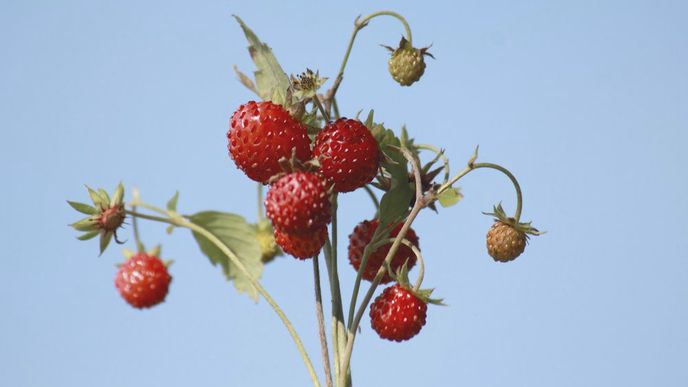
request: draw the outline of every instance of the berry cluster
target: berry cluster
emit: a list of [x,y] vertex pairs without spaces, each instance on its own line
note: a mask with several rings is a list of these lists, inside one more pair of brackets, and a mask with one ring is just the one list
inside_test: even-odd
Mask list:
[[[170,199],[165,209],[142,202],[136,191],[131,202],[124,203],[124,188],[120,183],[111,196],[104,190],[87,188],[92,204],[68,202],[74,209],[87,216],[70,225],[81,233],[80,241],[99,237],[101,255],[112,239],[119,243],[117,232],[131,219],[137,249],[136,253],[125,250],[126,260],[120,265],[115,277],[115,286],[126,303],[137,309],[150,308],[165,301],[172,278],[168,271],[169,262],[160,260],[160,247],[146,253],[138,233],[137,218],[165,223],[170,234],[176,227],[190,229],[202,252],[212,263],[221,266],[226,277],[234,282],[235,287],[256,299],[264,297],[290,331],[316,385],[317,376],[302,344],[286,316],[259,281],[263,265],[285,252],[299,260],[316,258],[324,247],[332,297],[333,339],[347,339],[336,343],[333,355],[338,386],[350,386],[350,362],[352,347],[361,319],[368,307],[372,329],[383,339],[399,342],[408,340],[417,335],[426,323],[428,304],[441,304],[441,300],[431,298],[432,290],[421,288],[425,269],[418,235],[411,225],[421,210],[428,208],[437,212],[436,202],[446,208],[455,204],[463,197],[454,184],[474,169],[485,168],[500,171],[512,181],[517,195],[515,216],[508,216],[500,204],[490,214],[495,221],[485,237],[488,254],[497,262],[512,261],[522,254],[531,235],[541,234],[529,222],[520,222],[522,206],[521,189],[516,179],[506,168],[490,163],[477,163],[477,148],[464,170],[450,178],[450,162],[441,148],[427,144],[416,144],[403,127],[399,136],[373,120],[372,109],[365,121],[340,117],[336,96],[356,34],[375,17],[387,15],[399,19],[407,32],[396,48],[387,47],[391,52],[387,67],[392,79],[402,86],[410,86],[422,77],[426,68],[425,57],[433,57],[426,49],[412,46],[410,26],[402,16],[392,11],[380,11],[355,20],[355,29],[339,72],[329,90],[321,95],[318,91],[328,80],[308,68],[302,75],[287,77],[269,48],[236,16],[250,44],[249,51],[257,68],[255,81],[237,70],[241,82],[263,100],[245,102],[231,116],[226,136],[228,153],[238,169],[259,185],[259,218],[255,224],[238,215],[219,211],[205,211],[190,215],[177,212],[178,193]],[[348,258],[355,278],[348,319],[344,318],[344,301],[340,293],[336,243],[336,227],[327,227],[335,218],[339,194],[366,189],[377,209],[375,216],[356,225],[348,237]],[[320,291],[318,260],[313,263],[320,337],[325,359],[329,359]],[[371,282],[366,296],[357,304],[361,281]],[[431,151],[434,157],[421,167],[422,151]],[[411,286],[407,272],[417,267],[416,282]],[[390,284],[374,299],[378,284]],[[372,187],[384,192],[380,201]],[[268,191],[263,201],[264,185]]]

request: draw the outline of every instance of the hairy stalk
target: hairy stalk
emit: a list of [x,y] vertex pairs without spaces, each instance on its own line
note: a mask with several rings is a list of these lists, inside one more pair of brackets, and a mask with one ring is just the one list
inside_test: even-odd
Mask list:
[[333,387],[331,368],[329,358],[329,353],[323,313],[320,279],[320,274],[318,256],[314,256],[313,259],[314,287],[315,297],[316,315],[318,324],[319,338],[321,346],[321,353],[326,383],[327,387]]
[[423,196],[422,189],[419,160],[407,149],[402,146],[401,151],[404,157],[412,164],[415,183],[416,195],[413,207],[394,240],[390,249],[386,256],[383,264],[378,270],[374,279],[358,309],[352,324],[348,326],[347,344],[341,360],[340,370],[345,370],[349,367],[357,330],[360,324],[361,319],[373,295],[393,257],[397,252],[411,225],[421,210],[427,206],[430,200]]
[[[281,308],[262,285],[251,274],[235,254],[219,239],[213,234],[204,228],[193,223],[181,217],[168,218],[144,214],[128,210],[127,209],[126,214],[134,217],[165,223],[178,227],[186,228],[201,235],[207,239],[225,254],[240,271],[248,278],[252,285],[273,309],[287,329],[293,340],[301,356],[315,387],[320,387],[320,382],[315,371],[315,369],[301,340],[292,324]],[[139,202],[139,206],[150,209],[157,212],[165,212],[164,210]]]

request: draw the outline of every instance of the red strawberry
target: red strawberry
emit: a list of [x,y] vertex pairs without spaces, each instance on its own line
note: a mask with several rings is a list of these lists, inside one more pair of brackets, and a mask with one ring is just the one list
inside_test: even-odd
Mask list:
[[[358,270],[361,264],[364,250],[366,245],[370,242],[379,223],[377,219],[371,221],[365,220],[357,225],[349,237],[349,259],[354,268]],[[380,247],[370,254],[367,263],[366,267],[362,273],[362,278],[372,282],[374,277],[381,266],[392,244],[390,243]],[[391,269],[396,273],[399,268],[406,262],[408,269],[412,268],[416,262],[416,257],[412,250],[407,246],[402,244],[393,258],[390,264]],[[409,228],[405,238],[418,248],[419,240],[414,230]],[[390,233],[391,238],[397,236],[403,224],[399,223]],[[393,281],[387,272],[381,279],[381,283],[387,283]]]
[[244,171],[248,177],[258,182],[267,183],[272,176],[282,171],[278,161],[283,157],[289,159],[294,151],[297,159],[304,161],[311,159],[310,141],[308,137],[306,128],[296,120],[281,106],[268,101],[260,102],[251,101],[239,107],[230,120],[230,128],[227,134],[229,142],[228,146],[229,152],[237,167]]
[[168,292],[169,285],[172,279],[168,272],[167,268],[160,258],[156,256],[143,253],[138,253],[125,261],[121,266],[115,277],[115,285],[126,302],[136,308],[148,308],[163,302]]
[[321,173],[333,181],[335,192],[350,192],[370,182],[375,176],[377,172],[381,155],[377,142],[367,127],[358,120],[342,118],[327,125],[316,137],[313,153],[315,157],[318,157],[321,165]]
[[331,184],[326,178],[316,172],[298,172],[284,175],[271,185],[266,196],[265,203],[267,217],[271,220],[275,228],[287,232],[298,232],[302,233],[311,230],[316,230],[328,224],[331,220],[331,207],[329,195],[329,191]]
[[327,226],[323,226],[315,231],[309,231],[297,233],[292,233],[280,231],[279,229],[275,229],[275,239],[277,244],[281,247],[283,251],[299,259],[306,259],[314,257],[319,253],[327,238]]
[[388,340],[400,342],[407,340],[418,334],[426,322],[427,304],[409,290],[400,286],[399,283],[385,289],[381,295],[376,298],[370,309],[370,315],[372,328],[377,332],[380,337]]

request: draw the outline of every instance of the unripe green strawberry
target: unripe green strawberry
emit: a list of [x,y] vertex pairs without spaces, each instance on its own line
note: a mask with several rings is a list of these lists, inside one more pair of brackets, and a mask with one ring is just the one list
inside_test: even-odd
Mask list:
[[428,48],[416,49],[403,37],[398,48],[394,49],[387,47],[393,53],[388,62],[388,69],[393,79],[403,86],[409,86],[420,79],[424,73],[426,66],[424,60],[424,56],[433,56],[427,52]]

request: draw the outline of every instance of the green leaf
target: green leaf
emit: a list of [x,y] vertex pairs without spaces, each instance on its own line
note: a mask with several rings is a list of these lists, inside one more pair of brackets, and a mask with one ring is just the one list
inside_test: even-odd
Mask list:
[[88,232],[76,238],[79,240],[84,241],[92,239],[100,233],[100,231],[96,230],[94,231]]
[[398,184],[395,186],[382,196],[380,203],[380,228],[384,228],[389,225],[395,223],[401,219],[407,212],[414,193],[408,182],[405,184]]
[[260,96],[260,94],[252,80],[245,74],[239,70],[237,66],[235,65],[234,64],[233,68],[240,82],[246,87],[257,95]]
[[[229,213],[206,211],[189,216],[189,220],[207,230],[219,239],[236,255],[246,268],[253,278],[259,279],[263,270],[263,265],[261,261],[261,250],[256,235],[256,229],[248,224],[243,217]],[[254,300],[258,300],[258,293],[249,280],[231,261],[220,249],[203,236],[194,232],[193,235],[202,251],[214,265],[220,264],[228,280],[233,280],[235,288],[241,292],[246,292]]]
[[463,197],[459,189],[451,187],[443,192],[437,197],[442,207],[447,208],[452,206],[458,203]]
[[280,65],[268,45],[260,41],[253,31],[248,28],[238,16],[234,16],[237,21],[240,25],[249,43],[248,49],[251,57],[257,68],[258,69],[254,72],[258,94],[265,100],[270,100],[275,103],[285,105],[292,103],[286,100],[286,96],[287,90],[290,86],[289,78]]
[[77,202],[67,201],[70,206],[79,212],[80,212],[87,215],[93,215],[97,213],[97,210],[93,207],[89,205],[82,203]]
[[167,203],[167,210],[172,211],[176,211],[177,209],[177,205],[179,196],[179,192],[177,190],[175,194]]

